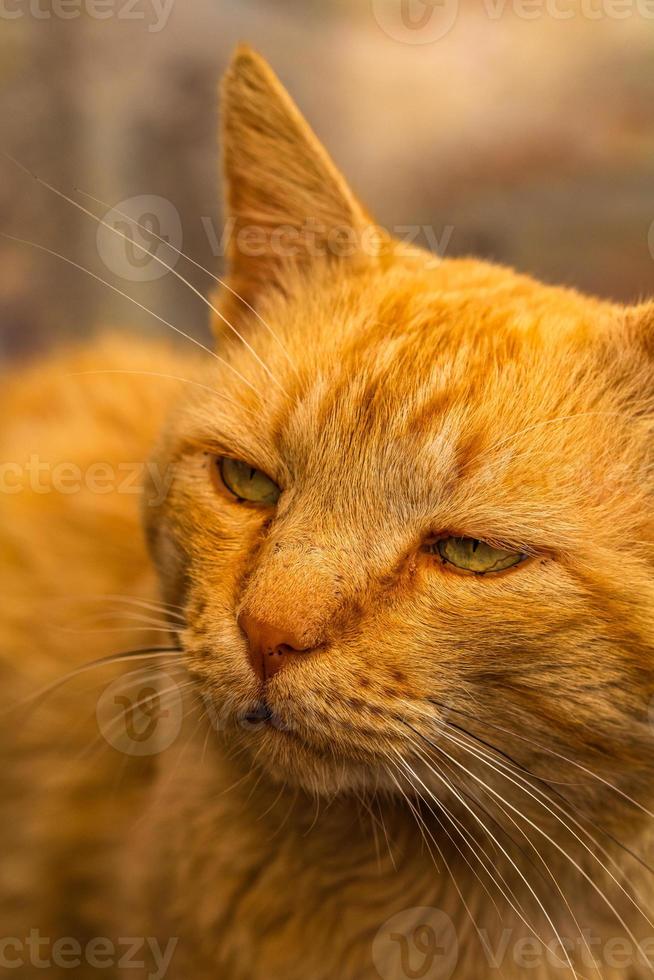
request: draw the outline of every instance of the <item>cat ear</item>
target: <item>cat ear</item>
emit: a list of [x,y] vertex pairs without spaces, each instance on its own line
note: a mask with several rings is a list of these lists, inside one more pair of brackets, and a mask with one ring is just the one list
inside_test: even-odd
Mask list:
[[226,192],[226,230],[228,238],[228,284],[246,303],[223,290],[218,298],[224,315],[242,314],[248,303],[256,309],[270,289],[288,293],[299,269],[316,262],[361,261],[377,252],[382,237],[287,93],[266,62],[246,45],[238,48],[222,84],[222,143]]

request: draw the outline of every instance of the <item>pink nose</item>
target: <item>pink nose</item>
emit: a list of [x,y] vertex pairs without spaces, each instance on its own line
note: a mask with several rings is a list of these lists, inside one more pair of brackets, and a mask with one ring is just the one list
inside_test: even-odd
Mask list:
[[302,640],[290,630],[280,628],[243,612],[237,621],[247,637],[250,661],[255,674],[261,681],[265,682],[275,675],[296,656],[307,652],[310,648],[303,644]]

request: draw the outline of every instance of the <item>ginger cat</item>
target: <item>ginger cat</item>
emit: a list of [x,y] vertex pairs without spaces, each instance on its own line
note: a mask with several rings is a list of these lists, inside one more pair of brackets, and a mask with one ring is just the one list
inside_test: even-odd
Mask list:
[[[620,308],[474,260],[443,261],[398,243],[375,227],[266,64],[248,48],[240,48],[224,81],[222,115],[228,216],[234,221],[228,281],[215,298],[216,354],[113,336],[57,355],[5,381],[1,395],[3,476],[1,667],[7,706],[1,716],[3,841],[0,962],[25,977],[56,976],[143,976],[184,980],[369,980],[585,977],[642,978],[652,973],[654,924],[654,533],[653,516],[654,306]],[[121,486],[62,488],[62,461],[85,474],[100,461],[113,473],[137,463],[146,484],[141,499]],[[28,703],[24,699],[60,676],[66,683]],[[107,665],[75,669],[113,654],[123,676]]]

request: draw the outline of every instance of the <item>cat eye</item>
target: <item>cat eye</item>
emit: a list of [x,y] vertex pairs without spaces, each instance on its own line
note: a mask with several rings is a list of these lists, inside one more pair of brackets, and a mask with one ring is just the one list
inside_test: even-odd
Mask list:
[[528,557],[524,553],[496,548],[478,539],[467,537],[445,537],[428,546],[431,553],[438,553],[445,563],[450,564],[459,569],[477,574],[484,574],[502,571],[519,564]]
[[246,462],[227,457],[221,457],[216,461],[224,486],[239,500],[267,506],[275,506],[280,496],[281,490],[265,473]]

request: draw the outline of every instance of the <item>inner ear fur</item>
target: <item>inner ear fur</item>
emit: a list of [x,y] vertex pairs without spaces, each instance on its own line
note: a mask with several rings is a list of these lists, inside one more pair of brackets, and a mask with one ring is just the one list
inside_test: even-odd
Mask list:
[[[353,263],[373,260],[382,249],[385,236],[374,224],[270,67],[248,46],[239,46],[222,83],[222,146],[228,250],[227,283],[231,290],[220,290],[217,301],[221,313],[230,320],[248,312],[248,304],[257,311],[269,290],[288,293],[301,270],[307,270],[314,263]],[[222,332],[221,321],[217,318],[216,327]]]

